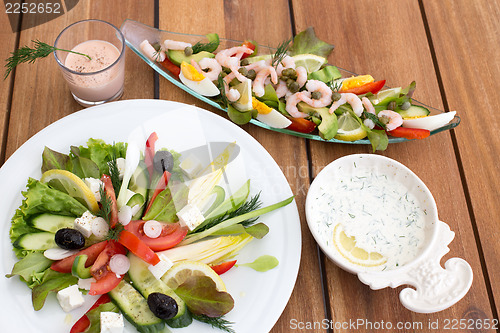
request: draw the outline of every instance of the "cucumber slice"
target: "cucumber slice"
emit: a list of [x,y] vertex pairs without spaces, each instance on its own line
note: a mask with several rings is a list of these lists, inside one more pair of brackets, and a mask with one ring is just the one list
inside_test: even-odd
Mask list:
[[431,112],[426,108],[422,106],[416,105],[412,105],[406,110],[397,110],[397,112],[401,115],[403,119],[409,118],[424,117],[428,116]]
[[108,293],[114,302],[120,309],[126,319],[136,327],[139,332],[144,333],[150,333],[161,332],[165,327],[164,321],[153,314],[149,308],[146,299],[133,287],[129,283],[122,280],[115,288]]
[[49,232],[37,232],[35,233],[29,233],[21,235],[13,244],[14,248],[29,250],[45,250],[56,247],[55,238],[54,234]]
[[90,267],[86,268],[85,266],[88,256],[86,255],[80,255],[75,258],[75,259],[73,263],[71,272],[73,276],[83,279],[91,278]]
[[186,314],[187,308],[183,300],[175,294],[176,293],[162,281],[157,279],[153,275],[148,268],[148,264],[133,254],[129,252],[128,257],[130,261],[130,267],[128,274],[134,286],[146,299],[152,293],[157,292],[162,293],[171,297],[175,300],[178,306],[178,311],[175,317],[166,321],[169,326],[177,328],[188,326],[193,321],[190,315]]
[[59,215],[44,213],[37,216],[30,220],[29,224],[37,229],[53,233],[56,233],[59,229],[66,228],[74,228],[74,223],[75,217]]

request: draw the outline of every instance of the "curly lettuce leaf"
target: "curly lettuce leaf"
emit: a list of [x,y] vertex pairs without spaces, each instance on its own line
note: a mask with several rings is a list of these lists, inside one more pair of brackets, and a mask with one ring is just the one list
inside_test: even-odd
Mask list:
[[293,44],[289,49],[290,55],[307,54],[314,54],[322,57],[327,58],[334,48],[334,45],[329,44],[321,40],[316,36],[313,27],[308,27],[307,29],[301,32],[294,37]]
[[[124,158],[126,154],[126,143],[120,142],[113,144],[106,144],[103,140],[99,139],[94,139],[92,138],[87,141],[87,147],[83,146],[76,147],[72,147],[70,157],[78,156],[78,157],[92,160],[98,167],[101,175],[104,174],[109,174],[109,169],[108,162],[112,160],[114,157],[118,158],[122,157]],[[79,153],[75,154],[76,150]]]

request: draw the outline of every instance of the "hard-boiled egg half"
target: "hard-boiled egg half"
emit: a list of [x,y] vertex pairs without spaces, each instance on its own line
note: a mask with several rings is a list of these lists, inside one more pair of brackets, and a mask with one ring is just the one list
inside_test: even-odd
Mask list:
[[441,114],[423,117],[415,118],[403,119],[402,127],[413,128],[426,129],[432,131],[441,127],[447,124],[455,117],[456,111],[452,111],[450,112],[446,112]]
[[192,65],[182,61],[181,66],[181,71],[179,75],[181,82],[194,91],[204,96],[217,96],[220,92],[216,85],[202,74]]
[[282,114],[276,110],[268,106],[264,102],[259,101],[254,97],[252,99],[252,106],[255,111],[256,109],[258,113],[256,119],[274,128],[285,128],[289,126],[292,122],[286,117]]

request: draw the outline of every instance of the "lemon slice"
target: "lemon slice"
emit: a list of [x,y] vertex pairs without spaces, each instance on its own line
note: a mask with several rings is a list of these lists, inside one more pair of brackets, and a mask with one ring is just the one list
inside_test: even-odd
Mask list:
[[40,182],[48,184],[61,191],[66,193],[88,207],[91,212],[97,212],[99,209],[98,203],[93,193],[83,180],[74,174],[66,170],[52,169],[43,173]]
[[174,290],[191,276],[206,276],[212,279],[216,285],[218,291],[226,291],[226,287],[223,281],[220,277],[212,268],[205,264],[200,262],[192,261],[182,261],[173,265],[161,279],[172,289]]
[[234,87],[240,94],[240,97],[233,105],[237,110],[242,111],[249,111],[253,109],[252,104],[252,90],[251,88],[252,84],[252,80],[248,79],[247,78],[244,82],[240,83]]
[[268,60],[272,59],[273,55],[269,54],[264,54],[266,55],[261,55],[253,56],[245,58],[248,63],[249,64],[257,62],[263,60],[267,61]]
[[395,87],[397,88],[392,88],[383,90],[379,92],[374,96],[372,98],[372,102],[373,104],[377,104],[387,98],[398,97],[402,89],[401,87]]
[[355,141],[366,137],[367,133],[360,123],[348,112],[347,112],[338,117],[338,130],[335,139],[346,141]]
[[373,267],[382,265],[386,263],[387,259],[380,254],[376,252],[368,252],[363,249],[356,246],[356,240],[354,236],[348,237],[345,233],[341,224],[340,223],[335,226],[333,234],[333,241],[337,249],[346,259],[352,263],[362,266],[367,267]]
[[307,73],[311,73],[317,71],[321,68],[321,66],[327,63],[327,59],[323,57],[317,55],[311,54],[300,54],[293,56],[293,57],[295,64],[296,67],[302,66],[303,67],[307,70]]

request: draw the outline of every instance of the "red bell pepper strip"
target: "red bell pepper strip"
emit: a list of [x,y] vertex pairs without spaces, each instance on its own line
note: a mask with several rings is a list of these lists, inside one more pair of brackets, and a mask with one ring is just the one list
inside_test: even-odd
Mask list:
[[171,177],[171,173],[165,170],[161,178],[160,178],[146,209],[144,213],[144,215],[148,212],[157,196],[164,190],[165,190],[168,184],[170,177]]
[[109,218],[110,228],[114,228],[118,222],[118,209],[117,205],[115,192],[112,183],[111,178],[107,175],[103,174],[101,178],[101,180],[104,184],[104,189],[106,194],[111,201],[112,205],[111,206],[111,210]]
[[63,273],[71,273],[73,263],[76,257],[80,255],[87,255],[87,260],[85,266],[90,267],[96,260],[101,252],[105,249],[108,242],[104,241],[92,245],[88,248],[84,249],[73,255],[64,259],[52,263],[51,268],[52,270]]
[[388,134],[394,137],[400,137],[405,138],[410,140],[415,139],[423,139],[429,136],[430,135],[430,131],[425,129],[420,129],[401,127],[399,127],[391,131],[388,131]]
[[153,251],[141,240],[135,235],[127,230],[123,230],[120,234],[118,241],[130,251],[143,260],[151,265],[155,265],[160,262],[158,255]]
[[[254,42],[247,40],[245,40],[242,44],[242,46],[245,46],[249,48],[254,51],[255,51],[256,47],[256,44]],[[251,54],[244,53],[241,59],[244,59],[251,55]]]
[[70,333],[81,333],[85,332],[90,325],[91,324],[89,319],[86,315],[92,310],[103,304],[109,303],[111,301],[110,297],[106,294],[102,294],[92,306],[72,327],[70,331]]
[[154,167],[153,163],[155,152],[155,143],[158,139],[158,137],[156,132],[152,132],[146,142],[145,153],[145,163],[147,167],[149,173],[150,179],[151,181],[154,171]]
[[340,89],[340,93],[352,93],[358,95],[366,94],[366,93],[370,92],[374,94],[378,93],[383,87],[385,84],[386,80],[380,80],[382,81],[377,81],[368,83],[361,86],[349,89],[344,90]]
[[288,118],[293,122],[285,129],[287,129],[298,132],[305,133],[311,133],[316,128],[316,124],[314,122],[301,118]]
[[220,275],[226,272],[234,266],[236,262],[236,260],[232,260],[234,261],[230,261],[219,264],[211,267],[218,275]]
[[162,62],[161,61],[161,65],[169,71],[170,71],[173,76],[178,79],[181,70],[180,67],[171,62],[168,58],[164,58],[166,59]]

